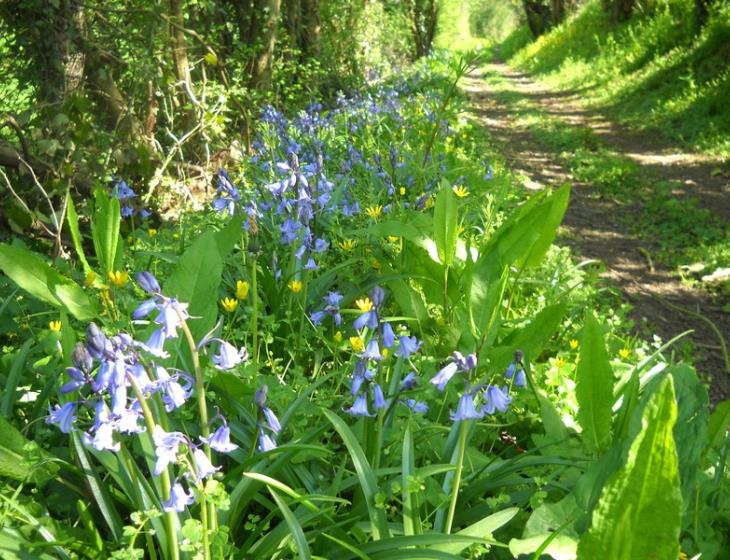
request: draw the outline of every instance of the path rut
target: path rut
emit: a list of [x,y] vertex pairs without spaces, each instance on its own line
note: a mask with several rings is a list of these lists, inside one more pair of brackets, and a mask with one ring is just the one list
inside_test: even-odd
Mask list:
[[[519,126],[513,106],[491,93],[480,72],[475,72],[466,79],[463,87],[472,100],[474,113],[491,132],[513,171],[525,177],[525,187],[534,190],[567,182],[573,186],[570,204],[563,223],[566,234],[560,237],[559,242],[570,246],[579,258],[600,260],[605,266],[603,277],[618,287],[633,306],[631,314],[638,329],[645,325],[665,341],[689,329],[695,330],[690,336],[696,349],[695,367],[710,383],[710,397],[713,404],[730,397],[730,373],[726,369],[718,333],[726,340],[730,334],[730,315],[721,308],[726,303],[721,296],[684,284],[674,271],[660,264],[649,263],[645,255],[656,247],[656,240],[641,238],[632,233],[631,218],[639,215],[640,209],[599,196],[596,188],[574,179],[557,154],[539,142],[527,128]],[[580,104],[580,92],[554,92],[503,63],[495,62],[480,70],[498,74],[508,85],[510,92],[537,105],[539,109],[571,125],[591,128],[601,142],[619,155],[630,159],[640,166],[641,174],[652,180],[676,181],[678,186],[671,194],[680,198],[690,196],[697,198],[699,203],[723,219],[730,220],[730,183],[727,178],[716,174],[718,161],[710,157],[689,152],[649,132],[633,130],[617,124],[599,112],[587,109]]]

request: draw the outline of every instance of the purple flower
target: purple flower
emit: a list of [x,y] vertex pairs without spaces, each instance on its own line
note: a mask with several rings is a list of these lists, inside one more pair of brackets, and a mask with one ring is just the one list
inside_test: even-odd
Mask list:
[[360,330],[366,326],[372,330],[376,329],[378,325],[378,316],[376,311],[373,309],[363,313],[354,321],[353,325],[356,330]]
[[482,412],[488,414],[494,414],[496,410],[503,412],[507,410],[512,401],[512,400],[508,393],[507,387],[500,389],[499,387],[492,385],[488,385],[485,395],[486,402],[482,407]]
[[267,452],[274,449],[278,446],[273,438],[272,438],[262,430],[260,430],[259,439],[259,443],[258,448],[260,452]]
[[361,393],[356,399],[354,403],[351,408],[345,410],[345,412],[354,416],[365,416],[370,417],[375,415],[369,413],[367,406],[367,400],[366,393]]
[[273,411],[268,407],[264,407],[262,411],[268,425],[270,429],[276,433],[279,433],[281,430],[281,425],[277,417]]
[[71,432],[73,428],[73,424],[77,418],[75,414],[77,405],[75,402],[68,402],[62,406],[56,405],[52,408],[49,407],[49,415],[46,420],[47,423],[52,424],[56,424],[62,432],[67,434]]
[[153,439],[155,446],[155,453],[157,460],[153,471],[155,476],[159,476],[168,465],[176,462],[180,444],[186,440],[184,434],[177,432],[167,432],[157,424],[153,433]]
[[136,197],[135,193],[127,184],[123,179],[118,179],[114,184],[112,188],[112,195],[116,197],[118,200],[122,201],[130,199]]
[[468,372],[476,368],[477,364],[477,358],[475,354],[470,354],[465,357],[459,352],[455,351],[452,355],[453,359],[458,365],[460,371],[464,372]]
[[444,367],[429,381],[437,387],[439,391],[443,392],[446,385],[449,381],[456,373],[458,369],[458,365],[454,362],[451,362]]
[[526,375],[524,369],[521,368],[517,371],[514,383],[516,387],[525,387],[526,385]]
[[395,355],[407,359],[413,354],[417,352],[420,348],[422,344],[415,336],[411,337],[403,336],[399,336],[399,348],[395,351]]
[[410,399],[401,402],[409,408],[414,412],[420,414],[425,414],[428,410],[428,405],[423,402],[417,401],[414,399]]
[[238,449],[238,445],[234,444],[230,441],[230,429],[226,424],[222,424],[209,438],[200,437],[201,441],[208,444],[213,450],[223,453],[228,453]]
[[460,421],[472,419],[479,419],[483,417],[484,413],[483,411],[479,412],[475,409],[473,395],[470,393],[465,393],[460,397],[456,412],[450,414],[451,420],[454,421]]
[[218,213],[227,210],[230,216],[234,214],[236,204],[240,199],[240,193],[230,179],[230,177],[225,169],[220,169],[217,178],[218,186],[216,192],[216,197],[212,202],[213,207]]
[[187,493],[183,487],[179,482],[175,482],[170,491],[170,495],[169,499],[163,502],[163,510],[166,512],[183,512],[187,506],[191,505],[194,501],[192,493]]
[[415,389],[419,383],[419,379],[414,371],[410,371],[406,376],[401,382],[401,391],[407,391]]
[[392,347],[395,343],[395,335],[391,326],[389,323],[384,323],[383,328],[383,345],[386,349]]
[[380,352],[378,343],[376,339],[372,338],[367,345],[365,351],[361,356],[363,359],[370,360],[378,361],[382,360],[382,356]]
[[316,311],[318,312],[313,312],[310,316],[310,318],[312,322],[315,326],[320,326],[325,316],[325,312],[323,311]]
[[386,405],[384,394],[379,384],[376,383],[372,385],[373,393],[373,406],[375,410],[383,409]]
[[193,451],[193,460],[195,468],[197,482],[201,482],[203,479],[213,475],[219,468],[213,466],[205,453],[200,448],[195,448]]
[[244,346],[237,350],[232,344],[220,339],[214,339],[220,342],[218,353],[211,358],[217,369],[224,370],[231,369],[248,358],[247,350]]

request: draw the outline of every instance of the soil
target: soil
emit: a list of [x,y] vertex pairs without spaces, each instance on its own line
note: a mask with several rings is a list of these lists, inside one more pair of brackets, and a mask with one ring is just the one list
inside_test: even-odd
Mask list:
[[679,186],[671,193],[679,199],[690,196],[721,218],[730,221],[730,181],[716,171],[722,162],[709,156],[693,153],[661,137],[659,133],[632,129],[618,124],[602,113],[588,109],[581,103],[580,92],[553,92],[527,75],[498,61],[468,76],[463,87],[472,100],[474,113],[490,131],[513,171],[525,177],[525,187],[532,190],[568,182],[573,186],[570,204],[565,217],[559,243],[570,246],[578,258],[599,260],[606,266],[602,276],[620,289],[633,307],[631,317],[639,334],[657,333],[664,342],[689,329],[694,330],[689,336],[695,347],[694,366],[709,383],[710,399],[713,404],[730,397],[730,371],[726,370],[719,335],[727,339],[730,334],[730,314],[722,310],[727,298],[687,284],[672,269],[647,259],[657,248],[656,240],[636,237],[631,223],[631,215],[639,215],[640,209],[602,196],[589,184],[578,182],[561,162],[560,156],[539,142],[528,129],[519,126],[513,108],[490,92],[479,71],[494,72],[501,76],[512,93],[532,101],[543,111],[569,124],[591,128],[605,146],[639,165],[641,175],[652,181],[675,181]]

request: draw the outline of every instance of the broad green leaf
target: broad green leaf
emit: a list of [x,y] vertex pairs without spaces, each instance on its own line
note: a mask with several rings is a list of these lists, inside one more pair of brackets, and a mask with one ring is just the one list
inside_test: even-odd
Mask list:
[[[436,556],[434,557],[461,558],[453,553],[441,551],[441,547],[447,547],[452,548],[460,546],[464,548],[474,544],[492,544],[496,542],[492,539],[460,534],[429,533],[418,535],[392,537],[364,544],[359,547],[361,551],[371,556],[387,553],[387,558],[401,558],[399,554],[412,547],[417,546],[427,547],[421,553],[427,550],[440,553],[447,556]],[[434,556],[422,556],[429,559]]]
[[613,560],[652,559],[673,559],[678,557],[681,519],[681,499],[677,452],[673,433],[677,412],[672,376],[666,376],[659,388],[651,397],[643,413],[641,431],[632,444],[626,461],[619,470],[612,475],[603,488],[598,505],[594,511],[591,528],[581,539],[578,549],[578,560],[593,560],[597,558],[609,558]]
[[406,316],[415,318],[416,323],[419,325],[419,332],[421,323],[429,318],[429,314],[422,296],[419,292],[410,286],[403,280],[395,280],[387,283],[399,307]]
[[355,467],[366,503],[372,526],[373,539],[377,540],[389,537],[389,533],[385,511],[381,508],[376,507],[375,496],[379,490],[374,472],[369,464],[360,444],[349,426],[334,412],[327,410],[323,410],[326,417],[333,425],[345,444]]
[[705,448],[705,454],[712,448],[718,446],[727,436],[727,431],[730,426],[730,400],[725,400],[718,404],[714,412],[710,418],[707,433],[707,444]]
[[172,274],[164,284],[163,294],[189,304],[188,311],[189,315],[197,318],[190,321],[190,328],[197,341],[214,326],[218,311],[219,288],[225,259],[240,236],[241,224],[240,218],[232,220],[224,229],[217,232],[207,231],[197,238],[184,252]]
[[[488,539],[492,539],[492,534],[513,519],[520,510],[516,507],[512,507],[497,512],[486,517],[468,526],[454,534],[455,536],[474,537]],[[468,543],[458,542],[450,542],[445,544],[435,545],[432,548],[436,550],[453,554],[460,554],[468,546]]]
[[299,522],[286,503],[270,485],[269,491],[274,499],[290,531],[296,546],[300,560],[309,560],[312,556],[303,530]]
[[437,248],[439,260],[444,266],[452,266],[454,255],[456,247],[458,232],[458,206],[456,196],[451,188],[446,181],[443,181],[439,192],[436,197],[434,208],[434,240]]
[[92,270],[87,260],[83,247],[83,239],[79,227],[78,215],[72,198],[69,191],[67,194],[67,223],[74,247],[81,263],[85,274],[89,273]]
[[38,485],[42,485],[55,477],[59,469],[58,465],[52,461],[52,456],[39,448],[37,444],[29,440],[9,422],[4,418],[0,418],[0,476],[9,478],[16,481],[23,482],[29,481]]
[[504,223],[480,252],[483,254],[492,251],[497,251],[504,266],[515,264],[520,266],[529,267],[539,264],[556,236],[558,227],[564,215],[569,200],[570,186],[566,184],[552,193],[535,195]]
[[82,322],[96,318],[98,314],[97,306],[87,296],[83,289],[72,280],[57,272],[48,265],[36,254],[24,248],[0,243],[0,269],[20,287],[36,298],[59,308],[64,308]]
[[98,262],[105,276],[110,272],[121,270],[122,254],[122,245],[120,241],[120,227],[121,219],[120,202],[116,197],[110,196],[103,188],[97,188],[95,195],[95,210],[91,226],[93,242]]
[[2,398],[0,401],[0,415],[6,418],[10,419],[12,415],[13,407],[16,401],[16,391],[26,364],[29,351],[35,342],[34,338],[29,338],[18,351],[13,360],[8,373],[3,390]]
[[507,268],[502,266],[495,253],[490,253],[481,257],[470,271],[469,294],[467,301],[467,308],[473,335],[477,338],[487,335],[499,316],[502,300],[507,279]]
[[[543,549],[543,553],[547,555],[554,560],[574,560],[576,557],[576,538],[563,534],[554,535],[551,531],[542,534],[533,536],[523,539],[512,539],[509,543],[509,550],[514,557],[524,557],[521,555],[529,555],[541,548],[547,539],[552,538],[551,542]],[[609,557],[599,556],[595,558],[609,558]]]
[[589,312],[586,317],[581,340],[579,360],[576,376],[576,395],[579,407],[578,414],[578,420],[583,430],[582,434],[584,442],[591,451],[598,452],[605,450],[610,441],[611,422],[613,399],[613,373],[604,343],[601,329],[593,314]]

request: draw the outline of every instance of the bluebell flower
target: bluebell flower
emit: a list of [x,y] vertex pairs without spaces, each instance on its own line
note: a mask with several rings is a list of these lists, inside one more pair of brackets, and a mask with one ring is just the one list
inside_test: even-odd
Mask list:
[[351,408],[344,410],[349,414],[355,416],[365,416],[370,417],[375,416],[369,412],[367,405],[367,395],[364,391],[356,398]]
[[329,248],[329,244],[325,239],[319,238],[315,240],[314,248],[313,249],[315,253],[321,253],[325,252]]
[[473,395],[469,392],[465,392],[460,398],[458,403],[456,413],[450,413],[450,417],[452,421],[459,421],[482,418],[485,415],[483,411],[478,412],[475,407]]
[[56,424],[62,432],[67,434],[71,432],[73,428],[73,425],[77,418],[75,414],[77,406],[77,403],[73,402],[68,402],[62,406],[56,405],[52,408],[49,407],[49,415],[46,420],[47,423],[52,424]]
[[316,270],[319,268],[318,266],[312,257],[309,257],[307,261],[304,266],[305,271],[306,270]]
[[315,326],[320,326],[325,316],[325,312],[323,311],[316,311],[318,312],[313,312],[310,316],[310,318],[312,322]]
[[155,476],[159,476],[168,465],[177,461],[177,457],[180,445],[186,441],[186,437],[181,432],[167,432],[160,426],[156,424],[153,434],[153,441],[155,445],[156,464],[153,472]]
[[163,502],[163,511],[168,512],[183,512],[187,506],[191,505],[194,501],[193,493],[187,493],[183,487],[179,482],[175,482],[172,486],[169,499]]
[[419,379],[414,371],[410,371],[401,381],[401,388],[400,386],[401,391],[409,391],[415,389],[419,384]]
[[408,359],[412,354],[416,353],[420,348],[423,342],[418,341],[416,337],[399,336],[399,347],[395,350],[395,355],[403,358]]
[[507,386],[501,389],[498,387],[490,384],[485,391],[485,403],[482,408],[482,412],[489,414],[494,414],[496,410],[503,412],[507,410],[512,401],[511,397],[509,396]]
[[114,184],[112,188],[112,195],[121,201],[129,200],[136,197],[136,193],[131,189],[123,179],[118,179]]
[[246,348],[244,347],[237,349],[231,344],[221,339],[212,339],[219,342],[218,354],[213,355],[211,359],[215,365],[216,368],[222,370],[229,370],[248,359],[248,354]]
[[459,370],[465,373],[475,369],[477,365],[477,358],[475,354],[470,354],[464,357],[460,352],[456,351],[452,353],[453,360],[459,365]]
[[395,343],[395,335],[393,329],[389,323],[384,323],[383,328],[383,346],[386,348],[391,348]]
[[137,282],[143,290],[152,295],[161,295],[161,288],[159,283],[154,275],[146,271],[144,271],[137,274],[136,277]]
[[184,387],[176,380],[180,377],[180,373],[171,377],[165,368],[158,366],[156,369],[157,381],[154,387],[163,389],[163,401],[165,405],[165,409],[169,412],[183,405],[189,398],[192,393],[192,380],[189,380],[188,387]]
[[[281,426],[277,417],[267,404],[267,395],[268,387],[264,384],[255,393],[254,399],[259,411],[259,418],[263,417],[265,420],[268,428],[278,434],[281,430]],[[262,427],[260,420],[259,422],[259,427]]]
[[121,217],[126,218],[128,218],[134,215],[134,208],[130,205],[126,204],[121,207],[120,211]]
[[426,403],[418,401],[414,399],[410,399],[401,402],[409,408],[414,412],[420,414],[424,414],[428,412],[428,406]]
[[260,452],[267,452],[276,449],[277,445],[274,439],[262,430],[260,430],[259,435],[259,441],[258,448]]
[[199,484],[204,479],[216,473],[219,469],[218,467],[214,467],[203,450],[196,448],[192,451],[196,475],[196,480]]
[[437,389],[442,392],[444,391],[446,385],[450,380],[458,371],[458,365],[454,362],[450,362],[439,371],[430,381],[432,384],[436,385]]
[[361,356],[363,359],[370,360],[378,361],[382,360],[382,356],[380,352],[378,343],[377,339],[373,338],[368,342],[365,350]]
[[213,208],[218,212],[226,211],[232,216],[235,212],[235,206],[240,200],[241,196],[239,191],[233,184],[230,177],[225,169],[220,169],[217,176],[217,188],[215,197],[212,202]]
[[268,426],[273,432],[278,433],[281,431],[281,425],[277,417],[273,411],[268,407],[264,407],[262,411],[267,422]]
[[526,379],[526,375],[524,369],[521,368],[517,371],[515,379],[514,384],[517,387],[525,387],[527,382]]
[[224,423],[212,434],[208,438],[200,437],[201,441],[208,444],[213,450],[223,453],[228,453],[238,449],[239,446],[230,441],[230,429],[227,424]]
[[372,385],[373,395],[373,406],[376,411],[380,409],[385,408],[386,404],[385,397],[382,389],[379,384],[375,383]]

